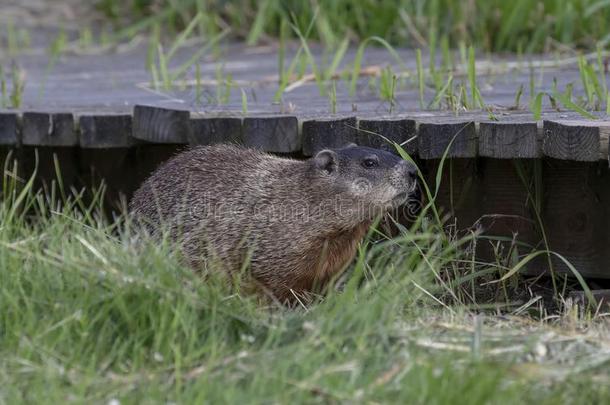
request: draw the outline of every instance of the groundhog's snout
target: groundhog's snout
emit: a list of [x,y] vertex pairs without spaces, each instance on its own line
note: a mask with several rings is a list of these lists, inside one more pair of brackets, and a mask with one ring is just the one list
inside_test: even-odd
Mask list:
[[412,192],[416,185],[418,177],[417,169],[415,165],[405,160],[401,160],[396,164],[394,172],[392,176],[391,181],[392,185],[398,189],[404,192]]
[[390,185],[394,188],[396,193],[391,204],[395,206],[400,205],[406,202],[411,194],[416,190],[418,175],[417,169],[415,165],[405,160],[400,160],[394,167],[390,176]]

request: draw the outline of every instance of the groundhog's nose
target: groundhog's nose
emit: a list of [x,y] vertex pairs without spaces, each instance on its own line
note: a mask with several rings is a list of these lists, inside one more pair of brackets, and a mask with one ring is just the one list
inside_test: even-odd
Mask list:
[[418,178],[418,174],[417,169],[415,166],[411,165],[409,165],[409,167],[407,170],[407,174],[411,182],[416,182]]
[[407,179],[408,177],[409,182],[413,182],[417,181],[418,177],[417,167],[413,164],[403,159],[400,163],[401,169],[405,172]]

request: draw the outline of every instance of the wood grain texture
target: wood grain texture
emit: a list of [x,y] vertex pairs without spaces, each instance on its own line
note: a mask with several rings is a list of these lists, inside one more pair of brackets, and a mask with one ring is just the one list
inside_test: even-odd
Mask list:
[[[475,225],[481,216],[481,181],[477,159],[452,159],[444,162],[444,169],[441,175],[441,184],[435,202],[442,218],[450,218],[451,222],[455,221],[459,230],[467,229]],[[436,176],[439,169],[440,160],[435,159],[422,161],[420,167],[428,185],[432,187],[436,181]]]
[[[532,249],[540,247],[541,235],[536,226],[535,214],[531,205],[528,201],[528,192],[529,180],[534,172],[534,166],[539,163],[530,159],[510,160],[491,158],[479,158],[478,170],[480,182],[478,200],[480,217],[480,224],[486,235],[515,236],[516,240],[528,244]],[[529,253],[528,249],[522,248],[521,253]],[[525,181],[520,177],[519,173],[523,174]],[[483,244],[489,248],[489,244]]]
[[83,115],[79,117],[80,139],[80,146],[84,148],[122,148],[131,146],[134,142],[132,136],[132,117],[128,114],[122,114],[118,115]]
[[90,190],[91,184],[83,184],[81,175],[82,173],[78,161],[78,154],[80,149],[78,147],[54,146],[30,146],[24,145],[20,151],[20,175],[24,178],[30,178],[34,173],[36,174],[33,186],[34,189],[38,189],[44,186],[49,190],[53,182],[57,183],[57,172],[61,175],[65,195],[71,195],[70,187],[80,190],[86,186]]
[[553,121],[545,120],[543,124],[543,153],[547,156],[558,159],[567,160],[591,162],[596,161],[601,159],[608,160],[608,136],[610,132],[610,123],[601,121],[567,120]]
[[22,141],[24,145],[49,146],[74,146],[78,144],[77,134],[75,129],[74,118],[71,113],[55,113],[33,112],[24,112],[22,120]]
[[410,155],[414,156],[417,151],[417,140],[416,123],[414,119],[400,118],[388,118],[370,119],[360,119],[358,123],[358,144],[364,146],[382,149],[396,153],[396,150],[392,142],[399,144]]
[[242,130],[242,119],[237,117],[203,117],[199,118],[191,118],[190,124],[191,126],[188,142],[193,145],[210,145],[222,143],[232,143],[239,144],[243,143]]
[[481,122],[479,125],[479,155],[483,157],[489,157],[503,159],[528,158],[536,158],[541,156],[538,140],[538,128],[536,122]]
[[285,153],[295,152],[301,150],[302,144],[298,129],[298,121],[296,116],[274,116],[270,117],[245,117],[243,123],[243,139],[246,146],[257,148],[270,152]]
[[140,140],[157,143],[169,143],[178,144],[187,143],[191,136],[190,114],[189,111],[177,110],[148,106],[135,105],[133,116],[133,137]]
[[[570,261],[583,276],[592,277],[608,274],[607,264],[603,260],[609,241],[607,224],[600,218],[607,218],[607,201],[600,200],[599,194],[595,190],[597,163],[583,163],[552,159],[545,159],[542,174],[544,189],[542,219],[548,238],[550,250],[558,253]],[[555,270],[567,273],[572,273],[564,262],[556,257],[551,257]]]
[[18,127],[18,117],[16,113],[0,113],[0,145],[17,145],[20,143]]
[[439,122],[426,121],[419,124],[418,145],[419,157],[423,159],[438,159],[442,157],[447,149],[449,148],[447,156],[454,158],[468,158],[477,156],[477,138],[474,121],[462,121],[446,123],[441,122],[444,120],[438,120]]
[[350,143],[357,143],[358,139],[357,121],[355,117],[349,117],[347,118],[337,118],[315,119],[307,120],[302,123],[303,153],[306,156],[310,156],[325,148],[340,148]]
[[111,182],[104,194],[104,199],[105,207],[119,212],[124,208],[124,204],[143,180],[137,176],[137,162],[135,158],[136,147],[113,147],[109,148],[78,148],[79,170],[79,178],[88,190],[94,189],[98,189],[102,182],[107,185]]

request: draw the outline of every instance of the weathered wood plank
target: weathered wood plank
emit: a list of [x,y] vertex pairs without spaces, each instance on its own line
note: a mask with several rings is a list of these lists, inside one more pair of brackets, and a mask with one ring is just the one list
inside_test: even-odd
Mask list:
[[[530,181],[529,177],[535,174],[535,165],[540,165],[539,161],[528,159],[512,160],[492,158],[478,158],[476,195],[472,198],[476,201],[476,211],[478,212],[477,227],[484,235],[496,237],[503,236],[514,237],[516,241],[526,244],[531,247],[518,246],[517,251],[520,255],[524,255],[539,246],[542,237],[538,229],[535,215],[528,197]],[[496,259],[493,244],[484,242],[476,245],[478,250],[485,253],[485,258],[492,261]],[[508,254],[511,247],[511,242],[503,242],[501,245],[503,249],[502,254]],[[473,207],[464,207],[469,210]]]
[[44,186],[49,190],[53,182],[57,183],[57,174],[61,176],[63,187],[62,191],[65,195],[69,195],[71,186],[79,191],[84,185],[81,180],[81,173],[78,161],[79,148],[75,147],[67,147],[63,145],[57,146],[32,146],[24,145],[19,151],[19,171],[20,177],[29,178],[36,173],[33,189],[38,189]]
[[203,117],[199,118],[191,118],[191,129],[188,140],[189,144],[196,145],[211,145],[221,143],[243,143],[242,128],[242,119],[235,117]]
[[132,135],[132,115],[124,114],[119,115],[83,115],[79,117],[80,139],[80,146],[84,148],[109,148],[130,147],[134,142]]
[[16,113],[0,113],[0,145],[16,145],[20,143],[18,127],[18,117]]
[[358,141],[357,121],[355,117],[350,117],[346,118],[333,118],[315,119],[307,120],[302,123],[303,151],[303,155],[310,156],[325,148],[340,148],[350,143]]
[[417,151],[416,121],[412,119],[402,118],[390,118],[368,119],[359,119],[358,126],[359,130],[358,135],[358,145],[367,146],[386,150],[396,152],[395,148],[391,142],[399,144],[409,154],[414,156]]
[[[583,276],[592,277],[597,277],[607,273],[607,264],[603,260],[607,250],[608,238],[607,224],[602,218],[607,218],[607,202],[601,201],[593,185],[595,180],[598,163],[575,162],[553,159],[545,159],[541,174],[544,191],[537,190],[543,192],[542,221],[548,240],[550,250],[559,253],[569,261]],[[556,270],[571,274],[570,270],[563,261],[556,257],[552,256],[552,262]]]
[[172,143],[177,144],[186,143],[190,137],[191,126],[190,121],[190,112],[182,110],[175,110],[149,106],[136,105],[134,108],[133,119],[133,138],[156,143]]
[[[441,183],[436,200],[436,205],[442,218],[451,215],[451,221],[455,220],[459,230],[472,227],[481,217],[481,181],[477,159],[453,159],[444,163],[444,168],[441,175]],[[440,163],[438,159],[422,160],[419,166],[428,185],[435,185]]]
[[557,159],[579,161],[591,161],[604,160],[608,159],[608,138],[610,134],[610,123],[601,121],[567,120],[555,121],[545,120],[543,124],[544,131],[542,148],[545,155]]
[[462,121],[445,123],[441,122],[425,121],[427,122],[420,122],[418,130],[418,145],[419,157],[423,159],[438,159],[442,157],[447,149],[449,148],[447,156],[454,158],[468,158],[477,156],[477,138],[474,121]]
[[298,129],[298,121],[296,116],[273,116],[271,117],[250,117],[244,118],[243,125],[243,133],[244,143],[246,146],[258,148],[269,152],[288,153],[301,150],[302,144]]
[[541,156],[538,139],[538,127],[536,122],[499,122],[489,121],[479,123],[479,156],[504,159],[525,158],[536,158]]
[[50,146],[74,146],[78,144],[77,134],[75,129],[74,118],[71,113],[55,113],[33,112],[24,112],[22,121],[23,123],[22,138],[23,145]]

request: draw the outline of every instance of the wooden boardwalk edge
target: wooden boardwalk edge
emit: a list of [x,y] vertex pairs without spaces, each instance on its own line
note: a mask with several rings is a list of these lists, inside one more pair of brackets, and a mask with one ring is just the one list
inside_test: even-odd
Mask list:
[[[65,184],[89,184],[89,180],[104,178],[117,201],[119,192],[129,196],[151,171],[186,145],[207,145],[219,143],[238,143],[270,152],[303,157],[327,147],[339,147],[350,142],[394,151],[393,143],[399,144],[416,159],[428,184],[434,184],[440,159],[451,145],[446,155],[452,158],[450,169],[444,171],[436,202],[444,214],[450,214],[458,229],[467,229],[479,223],[486,235],[518,240],[531,247],[543,248],[539,227],[544,226],[550,248],[569,260],[584,277],[610,278],[607,266],[610,260],[608,227],[610,223],[610,169],[607,162],[610,122],[602,120],[590,121],[571,115],[545,114],[539,122],[524,114],[516,114],[494,122],[485,114],[471,114],[460,117],[425,114],[390,116],[342,115],[328,116],[268,115],[251,116],[208,114],[139,105],[132,113],[0,112],[0,147],[5,155],[14,148],[24,174],[34,170],[35,154],[40,154],[40,174],[49,181],[54,174],[54,158],[57,154]],[[527,271],[531,274],[544,273],[548,262],[534,261]],[[552,259],[554,269],[561,273],[571,273],[561,260]],[[489,244],[480,244],[483,257],[494,257]],[[539,213],[533,212],[534,197],[540,201]]]
[[585,120],[571,114],[544,114],[542,120],[536,121],[524,114],[510,116],[506,120],[494,121],[483,114],[470,114],[459,117],[443,115],[436,116],[408,115],[385,117],[332,116],[318,117],[300,117],[296,115],[272,115],[254,116],[193,114],[188,111],[138,105],[134,107],[133,114],[87,114],[60,112],[0,112],[0,146],[77,146],[94,149],[128,147],[141,143],[172,144],[200,144],[205,145],[225,142],[240,143],[270,152],[281,153],[302,152],[306,157],[325,147],[339,147],[351,142],[366,146],[393,150],[392,141],[400,144],[409,154],[424,159],[440,159],[449,146],[448,157],[465,158],[481,157],[511,159],[552,157],[557,159],[589,162],[608,159],[608,139],[610,135],[610,122],[602,120]]

